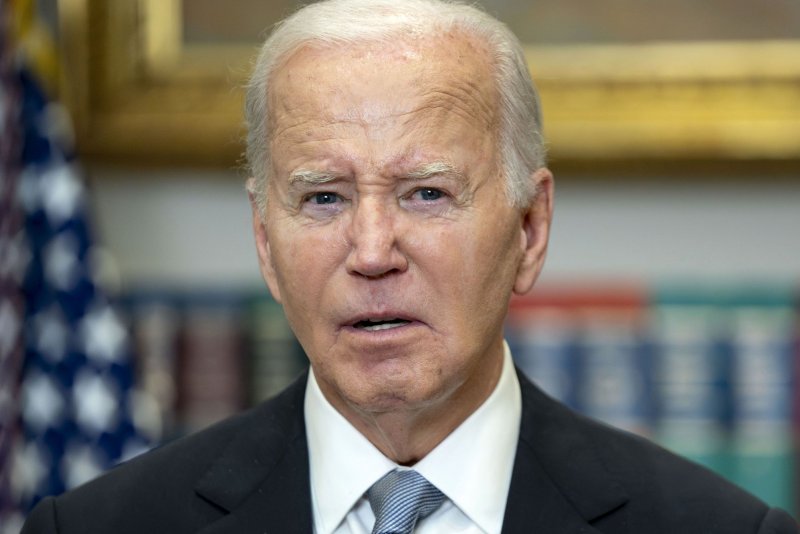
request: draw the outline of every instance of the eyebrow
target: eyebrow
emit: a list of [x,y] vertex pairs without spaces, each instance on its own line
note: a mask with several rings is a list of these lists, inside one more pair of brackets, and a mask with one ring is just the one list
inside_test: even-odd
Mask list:
[[[463,174],[451,164],[441,161],[424,164],[405,174],[404,178],[415,180],[423,180],[438,175],[448,175],[460,179],[464,178]],[[297,184],[316,185],[327,183],[337,179],[339,175],[329,172],[312,170],[308,169],[300,169],[291,173],[289,177],[289,184],[293,185]]]
[[425,179],[437,175],[447,175],[455,177],[462,180],[464,177],[460,171],[450,164],[442,161],[424,164],[405,175],[407,178],[414,179]]
[[305,169],[301,169],[291,173],[289,177],[289,184],[292,185],[299,183],[310,185],[316,185],[330,182],[336,179],[337,175],[329,172],[317,171]]

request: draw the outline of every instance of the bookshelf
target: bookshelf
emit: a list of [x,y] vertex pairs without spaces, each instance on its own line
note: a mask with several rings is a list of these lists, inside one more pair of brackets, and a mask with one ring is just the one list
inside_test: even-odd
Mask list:
[[[800,415],[798,380],[800,353],[800,317],[797,306],[797,288],[769,286],[708,287],[705,283],[657,286],[561,284],[535,289],[531,296],[512,300],[505,331],[517,365],[549,394],[591,417],[649,438],[720,473],[770,503],[796,513],[799,479],[795,472]],[[179,293],[134,290],[122,300],[137,345],[139,386],[158,403],[165,440],[195,430],[275,394],[302,372],[307,362],[279,307],[263,289],[233,292],[183,291]]]

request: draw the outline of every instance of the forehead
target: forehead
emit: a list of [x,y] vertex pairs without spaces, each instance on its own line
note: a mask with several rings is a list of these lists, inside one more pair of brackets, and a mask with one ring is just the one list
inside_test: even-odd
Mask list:
[[305,126],[350,123],[360,123],[374,126],[383,121],[425,120],[434,121],[457,114],[483,130],[493,132],[497,121],[497,101],[488,50],[482,42],[455,29],[432,37],[404,38],[389,42],[370,42],[341,46],[306,46],[293,53],[273,74],[268,97],[271,111],[269,129],[272,137],[302,133]]

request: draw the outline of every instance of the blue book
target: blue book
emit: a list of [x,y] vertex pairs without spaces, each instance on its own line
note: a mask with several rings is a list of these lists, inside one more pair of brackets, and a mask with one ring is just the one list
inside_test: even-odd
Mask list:
[[643,435],[652,435],[652,404],[650,382],[650,370],[647,347],[643,334],[641,316],[638,310],[609,310],[595,308],[583,314],[579,331],[578,349],[577,406],[581,412],[614,426]]
[[657,408],[656,437],[666,447],[713,469],[725,476],[730,476],[728,452],[728,430],[730,418],[730,405],[728,389],[729,362],[722,341],[724,331],[721,317],[716,306],[697,303],[684,304],[658,303],[654,309],[653,332],[654,353],[653,370],[653,385]]
[[751,302],[731,307],[731,336],[733,417],[732,426],[733,480],[770,504],[790,510],[794,509],[794,483],[792,427],[792,406],[794,385],[793,368],[793,347],[796,319],[791,307],[787,305]]
[[552,397],[576,409],[577,403],[577,344],[577,327],[574,315],[562,309],[543,307],[513,311],[507,322],[506,335],[515,363],[531,380]]
[[513,300],[507,326],[507,333],[516,364],[536,383],[551,396],[590,416],[616,426],[642,434],[650,433],[651,405],[648,386],[649,374],[645,341],[645,293],[637,286],[612,287],[603,284],[595,286],[574,286],[539,288],[532,296]]

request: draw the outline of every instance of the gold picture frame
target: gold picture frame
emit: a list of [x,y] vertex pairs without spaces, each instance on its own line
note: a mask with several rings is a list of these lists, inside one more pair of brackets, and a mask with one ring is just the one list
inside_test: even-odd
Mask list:
[[[643,163],[642,168],[675,164],[724,163],[726,170],[753,163],[800,168],[800,40],[755,40],[715,42],[672,42],[606,45],[589,44],[532,46],[526,48],[532,72],[542,95],[547,137],[553,164],[578,168],[598,168]],[[74,115],[80,152],[86,159],[129,163],[236,166],[242,154],[242,89],[255,46],[218,44],[185,46],[181,39],[181,0],[59,0],[64,62],[64,98]]]

